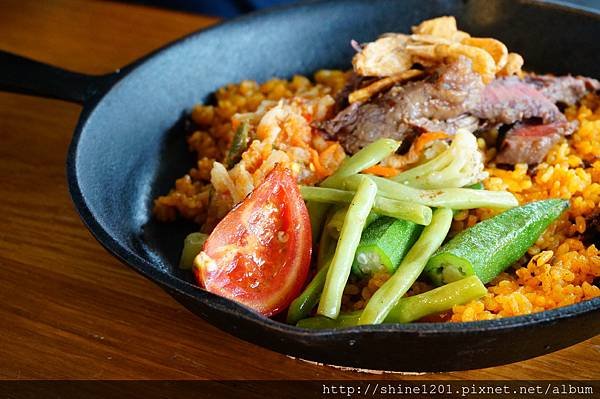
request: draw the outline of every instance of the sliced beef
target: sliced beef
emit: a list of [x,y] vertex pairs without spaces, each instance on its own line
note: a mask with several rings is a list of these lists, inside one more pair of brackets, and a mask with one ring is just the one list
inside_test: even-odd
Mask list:
[[443,130],[451,134],[466,122],[473,123],[474,119],[462,117],[480,102],[482,92],[484,88],[480,75],[472,72],[470,60],[461,57],[453,63],[440,67],[424,80],[398,85],[367,103],[350,105],[331,120],[321,124],[320,128],[340,141],[347,152],[353,153],[378,138],[385,137],[401,140],[413,137],[425,130]]
[[347,152],[354,153],[366,145],[382,137],[386,137],[404,141],[402,148],[407,148],[412,140],[424,131],[444,131],[452,135],[459,127],[473,130],[495,128],[510,129],[497,157],[497,162],[512,164],[519,162],[534,164],[541,161],[550,147],[561,137],[574,129],[557,106],[575,104],[586,94],[600,89],[600,81],[584,77],[540,75],[530,74],[521,79],[515,76],[499,78],[484,86],[479,75],[472,71],[470,59],[460,57],[453,62],[429,72],[425,79],[398,84],[386,92],[377,95],[367,102],[348,105],[347,98],[349,93],[368,83],[367,78],[354,75],[336,100],[338,114],[332,119],[321,123],[317,126],[333,138],[339,140]]
[[411,122],[416,127],[417,127],[422,131],[427,131],[431,132],[436,131],[442,131],[453,135],[459,129],[466,129],[470,131],[474,131],[478,129],[480,125],[478,118],[467,114],[464,114],[454,118],[443,120],[439,120],[423,118],[416,119]]
[[374,78],[361,76],[354,72],[351,73],[342,89],[335,95],[335,110],[336,114],[345,108],[349,105],[348,101],[348,97],[352,92],[369,83],[374,80]]
[[482,101],[472,110],[472,114],[486,121],[487,124],[512,124],[526,119],[539,118],[545,123],[551,123],[557,121],[564,121],[565,117],[554,103],[547,98],[532,85],[526,83],[516,77],[509,77],[496,79],[486,86],[483,92]]
[[[521,163],[536,164],[542,161],[551,147],[563,136],[572,134],[577,127],[577,122],[567,122],[565,116],[561,113],[556,104],[573,105],[589,92],[600,88],[600,82],[590,78],[576,77],[569,76],[557,77],[549,75],[529,75],[522,80],[515,77],[497,79],[488,85],[484,91],[482,103],[480,107],[474,114],[485,120],[487,124],[511,124],[517,122],[507,133],[496,159],[496,163],[509,164]],[[541,123],[526,122],[533,118],[540,119]]]
[[563,136],[572,134],[577,127],[577,122],[572,122],[560,121],[547,124],[525,123],[518,123],[513,128],[508,131],[499,151],[495,159],[498,164],[507,164],[526,163],[530,165],[537,164],[543,161],[544,158],[552,146]]
[[530,74],[524,78],[524,82],[534,87],[551,102],[566,105],[572,105],[577,103],[582,97],[591,92],[600,90],[600,82],[595,79],[578,76],[574,77],[569,75],[565,76],[539,75]]

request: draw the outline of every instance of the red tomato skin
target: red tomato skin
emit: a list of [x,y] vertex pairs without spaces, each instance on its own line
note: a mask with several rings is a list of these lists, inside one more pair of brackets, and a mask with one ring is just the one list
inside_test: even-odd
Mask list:
[[299,294],[307,278],[312,248],[311,244],[312,240],[309,215],[294,178],[290,171],[278,165],[254,191],[241,203],[231,210],[215,228],[204,245],[203,251],[215,261],[217,267],[209,267],[204,263],[197,264],[193,270],[199,283],[209,291],[241,303],[267,316],[272,316],[284,310]]

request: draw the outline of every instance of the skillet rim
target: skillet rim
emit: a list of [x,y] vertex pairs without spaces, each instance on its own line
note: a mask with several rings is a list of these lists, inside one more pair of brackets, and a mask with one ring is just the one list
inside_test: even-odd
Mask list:
[[[111,254],[143,276],[158,284],[170,294],[177,293],[213,309],[261,326],[266,329],[298,338],[329,338],[333,335],[342,338],[366,334],[411,333],[421,335],[440,335],[444,336],[470,334],[486,331],[506,330],[551,324],[563,320],[594,312],[600,312],[600,297],[566,306],[531,314],[492,320],[451,323],[434,322],[418,323],[367,325],[333,329],[312,330],[298,327],[268,318],[232,300],[215,295],[154,265],[135,252],[128,249],[106,231],[92,213],[80,188],[77,170],[77,162],[79,141],[89,122],[89,118],[108,93],[132,72],[148,61],[174,48],[192,40],[200,40],[203,34],[225,28],[230,25],[247,22],[312,6],[339,3],[339,0],[311,0],[296,4],[278,6],[225,21],[191,33],[151,52],[112,74],[104,76],[106,88],[94,94],[84,105],[68,149],[66,164],[69,191],[76,210],[85,226],[99,243]],[[542,8],[552,8],[597,19],[600,23],[600,11],[558,0],[517,0],[516,2]]]

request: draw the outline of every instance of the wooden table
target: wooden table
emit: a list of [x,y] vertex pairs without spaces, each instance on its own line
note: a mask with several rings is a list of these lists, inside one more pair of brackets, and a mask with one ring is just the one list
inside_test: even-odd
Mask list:
[[[79,106],[64,102],[4,93],[0,93],[0,265],[0,379],[367,379],[372,375],[318,366],[284,356],[239,340],[220,331],[188,312],[152,283],[121,264],[97,243],[83,225],[71,204],[65,177],[65,154],[80,111]],[[35,1],[3,0],[0,4],[0,49],[86,73],[106,73],[126,64],[167,42],[216,22],[213,18],[116,3],[72,0]],[[424,379],[599,379],[600,336],[573,347],[536,359],[494,368],[419,376]],[[408,378],[397,373],[375,377],[395,379]]]

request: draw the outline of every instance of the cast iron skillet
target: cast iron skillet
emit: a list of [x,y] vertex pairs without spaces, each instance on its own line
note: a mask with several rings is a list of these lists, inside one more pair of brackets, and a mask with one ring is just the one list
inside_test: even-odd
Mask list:
[[176,266],[183,238],[194,227],[185,223],[159,224],[151,218],[152,198],[167,191],[175,179],[185,173],[194,162],[186,148],[181,126],[182,116],[193,104],[210,99],[210,93],[222,85],[248,78],[263,81],[273,76],[288,77],[296,73],[309,74],[321,68],[348,68],[352,52],[349,40],[368,41],[387,31],[406,32],[419,21],[441,15],[456,15],[461,28],[474,35],[499,37],[513,50],[525,55],[527,69],[543,72],[580,74],[599,78],[600,13],[531,1],[389,0],[364,1],[314,2],[243,17],[186,37],[117,72],[103,76],[88,76],[62,70],[6,53],[0,53],[0,89],[57,98],[83,104],[83,110],[67,156],[68,183],[74,204],[90,231],[106,249],[135,270],[155,282],[187,308],[223,330],[241,338],[282,353],[324,363],[363,368],[408,371],[436,371],[480,368],[521,360],[558,350],[596,335],[600,330],[600,298],[542,313],[494,321],[448,324],[423,323],[356,327],[342,330],[309,331],[267,319],[240,305],[199,289],[188,274],[181,273]]

